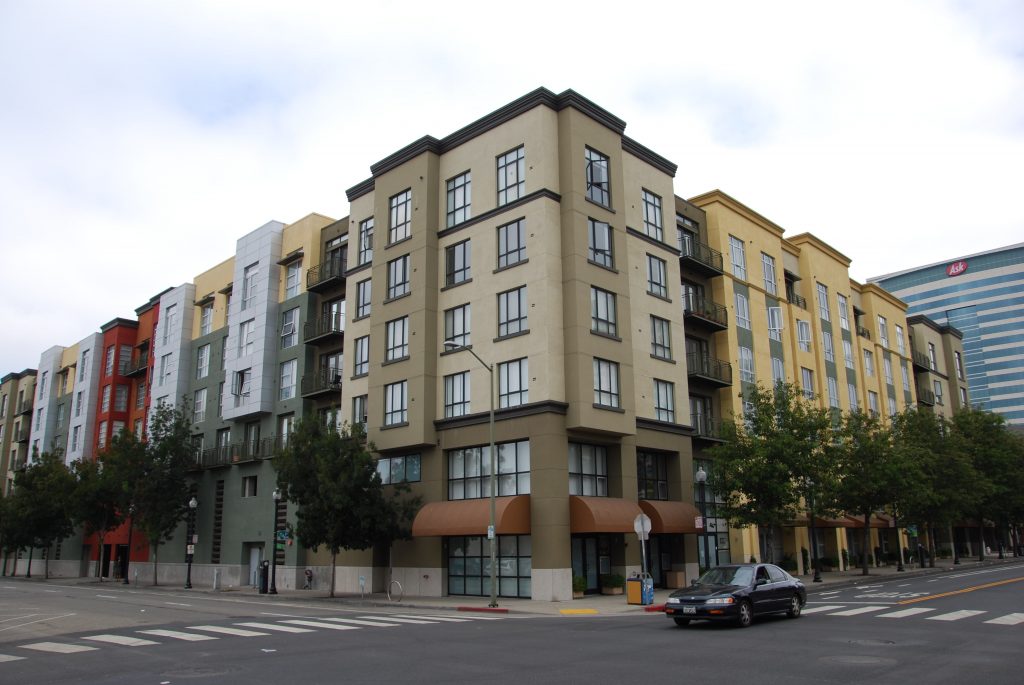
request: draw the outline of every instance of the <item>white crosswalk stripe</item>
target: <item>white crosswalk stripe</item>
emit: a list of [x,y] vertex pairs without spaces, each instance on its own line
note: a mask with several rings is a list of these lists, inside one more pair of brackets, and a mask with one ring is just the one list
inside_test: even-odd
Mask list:
[[22,660],[26,657],[16,656],[12,655],[0,654],[0,662],[3,662],[19,660]]
[[65,643],[44,642],[22,645],[21,644],[20,648],[46,652],[59,653],[65,654],[96,650],[98,648],[95,647]]
[[917,608],[910,608],[878,615],[879,618],[902,618],[934,611],[936,609],[919,607]]
[[804,608],[802,614],[811,614],[821,612],[831,611],[837,609],[842,609],[846,605],[826,605],[822,606],[819,606],[807,608]]
[[193,633],[188,633],[179,631],[162,629],[153,629],[150,630],[135,631],[142,634],[166,637],[186,641],[196,641],[215,640],[220,638],[212,636],[204,635]]
[[99,634],[101,635],[83,636],[83,639],[132,647],[154,645],[160,643],[149,640],[127,636],[108,634]]
[[[428,625],[437,623],[436,621],[415,619],[388,615],[386,618],[387,621],[395,623]],[[360,616],[361,619],[376,619],[378,616]]]
[[243,637],[267,636],[269,633],[222,626],[204,625],[188,626],[188,630],[198,630]]
[[888,608],[885,606],[871,605],[873,606],[870,606],[859,607],[829,614],[832,616],[853,616],[866,613],[870,613]]
[[384,622],[373,620],[363,620],[351,618],[326,618],[323,620],[345,624],[350,624],[358,626],[373,627],[399,627],[399,623],[389,622]]
[[1024,613],[1012,613],[1007,615],[986,621],[984,623],[1002,625],[1016,625],[1024,623]]
[[973,616],[983,614],[988,612],[973,610],[961,610],[935,616],[926,617],[926,620],[951,621],[959,620]]
[[308,628],[301,628],[299,627],[260,622],[241,622],[234,625],[288,633],[303,633],[316,632]]
[[355,630],[360,629],[356,626],[351,626],[332,623],[321,621],[317,621],[294,619],[284,621],[284,623],[317,628],[323,628],[335,630]]
[[433,621],[446,622],[469,622],[469,619],[447,617],[410,615],[398,615],[398,617],[405,618],[420,618]]

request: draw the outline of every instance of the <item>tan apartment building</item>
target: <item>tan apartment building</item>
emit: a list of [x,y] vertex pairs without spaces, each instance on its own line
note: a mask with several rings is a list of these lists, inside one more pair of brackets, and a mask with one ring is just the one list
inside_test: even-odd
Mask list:
[[914,374],[916,380],[918,404],[948,419],[958,410],[970,407],[970,397],[965,373],[963,335],[959,330],[949,325],[941,325],[921,314],[908,317]]
[[14,474],[26,465],[30,452],[30,429],[33,416],[37,373],[35,369],[26,369],[20,372],[7,373],[0,381],[0,497],[9,494],[13,486]]

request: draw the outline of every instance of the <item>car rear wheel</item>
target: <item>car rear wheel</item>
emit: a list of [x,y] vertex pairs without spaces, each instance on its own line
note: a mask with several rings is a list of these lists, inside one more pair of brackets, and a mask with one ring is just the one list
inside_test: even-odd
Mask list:
[[675,617],[677,618],[673,618],[676,625],[680,627],[685,627],[690,623],[690,619]]
[[798,595],[793,595],[790,601],[789,608],[786,615],[790,618],[799,618],[802,610],[802,606]]
[[737,617],[737,623],[739,627],[744,628],[749,627],[753,621],[753,612],[751,604],[747,601],[743,601],[740,605]]

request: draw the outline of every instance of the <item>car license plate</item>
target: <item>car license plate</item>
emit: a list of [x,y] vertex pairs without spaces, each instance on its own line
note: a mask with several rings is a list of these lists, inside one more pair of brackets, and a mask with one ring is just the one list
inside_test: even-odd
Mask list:
[[684,606],[682,609],[684,614],[695,614],[696,612],[696,607],[692,606]]

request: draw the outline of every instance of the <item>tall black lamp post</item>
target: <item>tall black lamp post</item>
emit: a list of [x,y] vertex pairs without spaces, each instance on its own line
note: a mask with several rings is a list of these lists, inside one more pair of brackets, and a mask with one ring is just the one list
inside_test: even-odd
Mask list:
[[279,488],[275,488],[272,494],[274,515],[272,530],[271,553],[271,579],[268,594],[277,594],[276,585],[276,560],[277,532],[278,510],[278,504],[281,499],[282,495]]
[[712,565],[710,558],[710,548],[708,536],[708,523],[706,501],[706,485],[707,473],[701,465],[695,475],[695,480],[699,486],[699,501],[701,514],[703,525],[703,531],[702,535],[706,568],[710,569]]
[[806,481],[807,487],[809,511],[809,524],[810,541],[812,556],[812,564],[814,571],[812,582],[822,582],[816,542],[816,530],[814,508],[813,480],[808,478]]
[[193,496],[188,503],[189,513],[187,532],[186,554],[187,570],[186,580],[184,589],[192,589],[191,576],[192,564],[194,555],[195,533],[195,520],[196,510],[198,506],[198,500]]
[[[127,551],[124,571],[123,576],[123,584],[129,584],[129,574],[133,528],[135,508],[135,504],[130,504],[128,509],[129,517],[128,549]],[[102,561],[102,549],[100,555]]]

